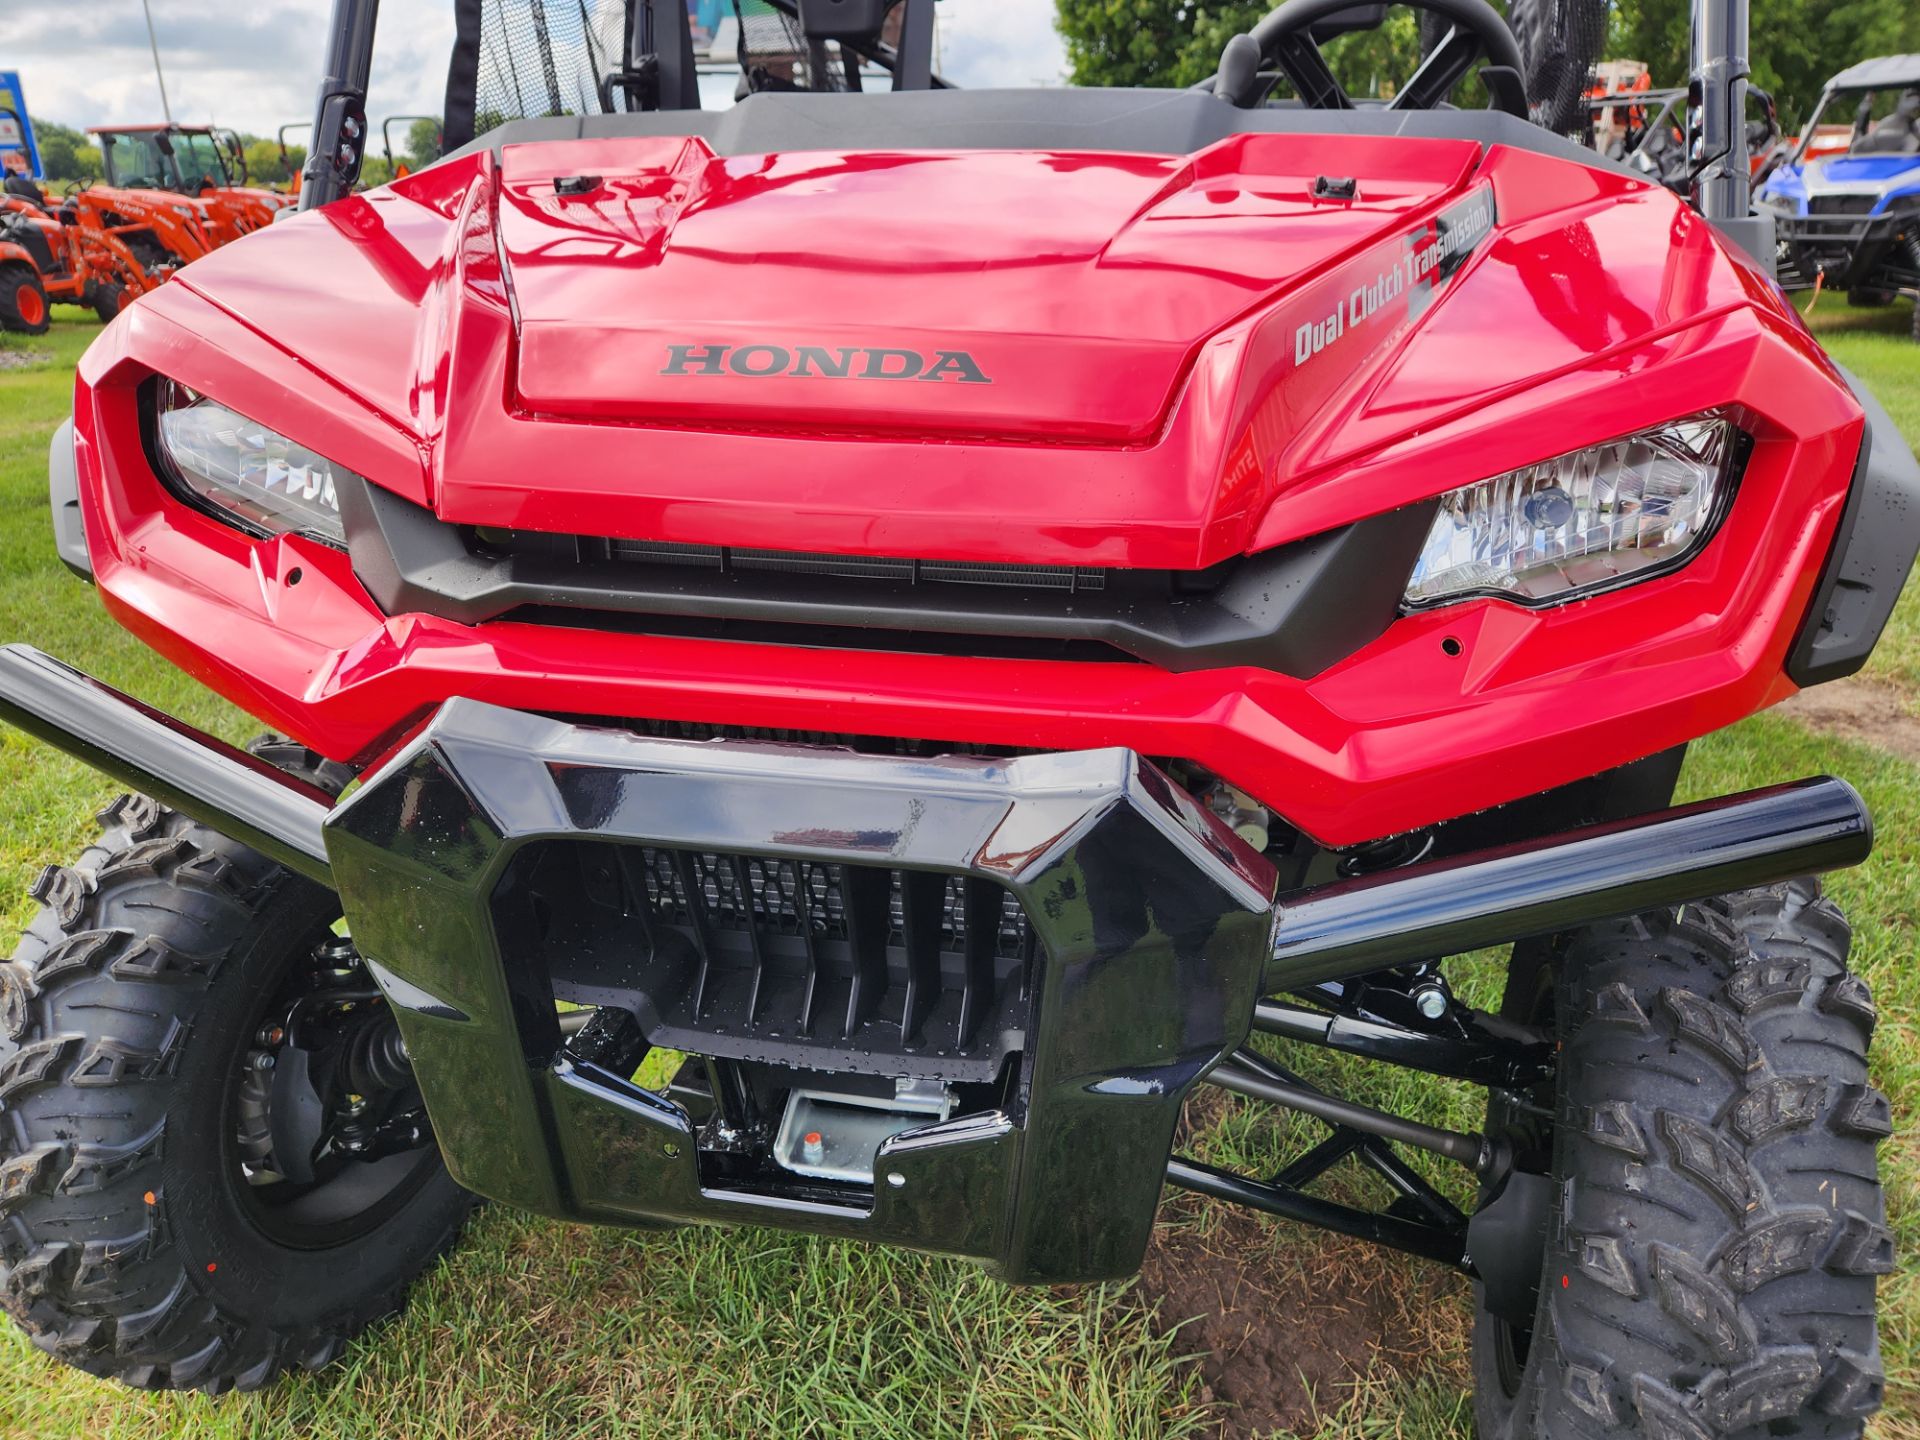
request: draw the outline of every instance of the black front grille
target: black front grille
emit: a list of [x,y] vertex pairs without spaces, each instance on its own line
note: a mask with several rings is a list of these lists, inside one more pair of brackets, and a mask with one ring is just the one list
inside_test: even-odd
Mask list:
[[[875,1021],[895,1030],[902,1046],[923,1042],[939,1001],[953,1000],[940,1034],[962,1053],[971,1047],[1001,961],[1023,965],[1030,958],[1031,930],[1009,891],[957,877],[806,862],[644,848],[646,900],[656,920],[681,929],[698,951],[697,975],[687,1003],[693,1023],[710,1022],[721,1013],[750,1031],[764,1025],[810,1037],[823,1026],[844,1041]],[[793,996],[785,1007],[772,1004],[785,958]]]
[[473,532],[477,547],[484,553],[500,556],[528,555],[590,563],[602,557],[626,565],[702,571],[714,574],[775,574],[810,575],[842,580],[871,580],[916,586],[952,584],[1071,594],[1105,590],[1107,578],[1105,569],[1064,565],[937,560],[876,556],[856,556],[776,549],[582,537],[509,530],[487,529]]
[[1298,677],[1315,675],[1377,637],[1397,618],[1405,575],[1432,525],[1431,503],[1403,507],[1352,525],[1196,570],[865,556],[605,538],[454,524],[377,486],[352,482],[341,495],[355,571],[386,614],[426,613],[474,626],[498,620],[767,644],[994,658],[1146,662],[1175,672],[1249,666]]
[[1832,194],[1810,197],[1808,203],[1809,213],[1817,215],[1866,215],[1874,209],[1880,197],[1876,194]]
[[522,873],[557,998],[635,1012],[650,1043],[695,1053],[832,1069],[896,1073],[904,1056],[922,1056],[917,1068],[949,1079],[990,1080],[1007,1052],[1019,1046],[1037,940],[1013,893],[987,880],[929,872],[642,846],[553,842],[539,847]]

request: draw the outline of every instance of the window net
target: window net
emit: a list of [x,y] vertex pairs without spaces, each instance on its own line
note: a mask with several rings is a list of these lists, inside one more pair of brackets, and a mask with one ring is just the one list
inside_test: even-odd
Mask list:
[[[630,39],[628,0],[456,0],[456,45],[449,75],[446,131],[450,149],[508,120],[546,116],[572,116],[603,113],[602,80],[624,68]],[[614,108],[625,108],[622,96],[614,95]]]
[[1594,82],[1593,71],[1607,37],[1609,0],[1511,0],[1506,15],[1524,58],[1526,92],[1534,120],[1543,127],[1569,137],[1586,140],[1592,124],[1587,92]]

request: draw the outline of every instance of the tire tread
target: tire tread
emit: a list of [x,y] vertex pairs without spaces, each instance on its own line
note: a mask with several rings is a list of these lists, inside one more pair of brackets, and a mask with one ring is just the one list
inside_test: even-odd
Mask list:
[[217,980],[237,936],[266,923],[286,886],[307,884],[267,859],[143,797],[123,796],[99,813],[105,836],[72,865],[46,867],[32,888],[42,907],[12,959],[0,965],[0,1304],[42,1350],[85,1371],[141,1389],[254,1390],[290,1370],[326,1363],[359,1331],[401,1307],[408,1282],[453,1247],[471,1208],[470,1196],[420,1249],[408,1280],[307,1327],[260,1324],[226,1313],[187,1269],[170,1233],[159,1167],[166,1148],[169,1084],[192,1034],[196,1003]]
[[1563,1178],[1563,1212],[1550,1244],[1540,1322],[1519,1402],[1482,1410],[1482,1433],[1508,1440],[1579,1434],[1610,1440],[1755,1440],[1764,1437],[1856,1437],[1885,1392],[1874,1322],[1874,1280],[1895,1265],[1874,1152],[1893,1127],[1886,1097],[1867,1080],[1866,1049],[1876,1017],[1869,987],[1846,970],[1850,933],[1843,915],[1810,879],[1585,928],[1553,942],[1562,1072],[1555,1173]]

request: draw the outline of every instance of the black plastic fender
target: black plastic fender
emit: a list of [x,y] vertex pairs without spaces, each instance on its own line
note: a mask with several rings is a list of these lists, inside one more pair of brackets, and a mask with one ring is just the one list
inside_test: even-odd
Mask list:
[[1802,688],[1855,674],[1865,664],[1890,617],[1920,549],[1920,467],[1899,428],[1866,386],[1844,368],[1840,369],[1865,412],[1866,426],[1856,473],[1835,539],[1807,615],[1785,666],[1789,678]]

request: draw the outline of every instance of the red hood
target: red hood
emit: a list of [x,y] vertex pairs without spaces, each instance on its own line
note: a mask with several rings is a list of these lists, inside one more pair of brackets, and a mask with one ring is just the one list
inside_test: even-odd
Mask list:
[[[1320,477],[1446,420],[1753,296],[1707,232],[1660,190],[1559,159],[1459,140],[1319,135],[1236,136],[1189,157],[973,150],[716,156],[701,140],[632,138],[507,146],[498,169],[484,152],[287,221],[196,263],[182,280],[377,414],[366,442],[407,458],[369,462],[371,479],[465,523],[696,542],[978,559],[1195,567],[1445,489],[1440,449],[1331,495]],[[1450,459],[1460,482],[1539,456],[1502,453],[1523,441],[1491,421]],[[1569,442],[1608,438],[1602,416],[1568,419]],[[1358,200],[1315,199],[1314,188],[1352,179]],[[338,433],[300,437],[352,464]]]
[[[1308,192],[1340,146],[1261,137],[1188,158],[998,152],[715,156],[697,139],[513,146],[504,156],[499,231],[520,322],[519,397],[529,409],[549,414],[661,423],[706,423],[1124,444],[1154,436],[1197,344],[1328,256],[1404,223],[1405,212],[1463,184],[1479,148],[1466,141],[1411,148],[1393,174],[1371,173],[1364,205],[1315,203]],[[556,194],[556,179],[588,173],[601,182],[584,195]]]

